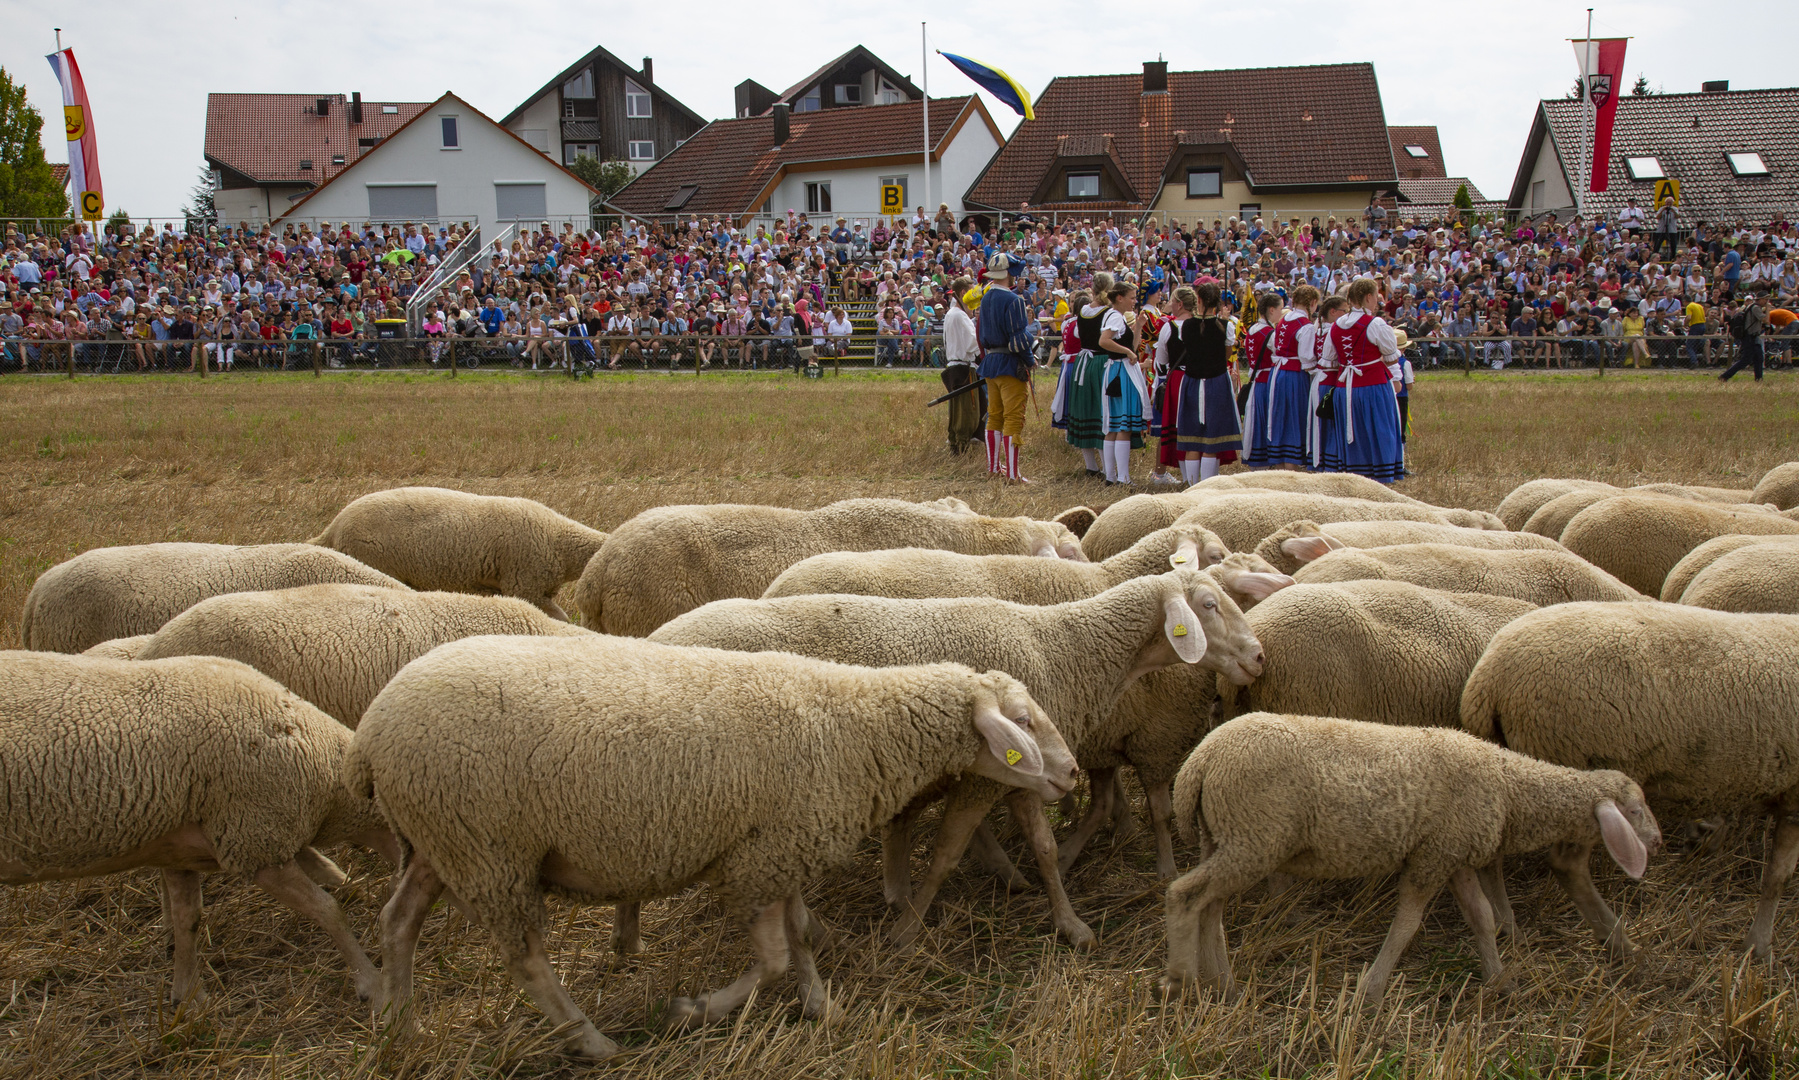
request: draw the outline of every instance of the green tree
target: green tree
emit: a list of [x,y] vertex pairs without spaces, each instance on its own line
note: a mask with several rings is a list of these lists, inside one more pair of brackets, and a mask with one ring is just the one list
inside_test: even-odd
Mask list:
[[1453,196],[1453,204],[1460,213],[1460,217],[1465,222],[1472,219],[1473,202],[1467,184],[1461,183]]
[[576,157],[569,170],[576,176],[600,191],[599,202],[609,199],[634,178],[634,172],[627,162],[615,160],[601,162],[589,155],[581,154]]
[[217,223],[217,217],[210,169],[203,165],[199,171],[198,182],[190,191],[190,200],[183,212],[190,228],[197,226],[203,228]]
[[1645,74],[1639,73],[1630,91],[1632,96],[1649,96],[1661,92],[1651,88]]
[[15,82],[4,68],[0,66],[0,213],[19,217],[54,218],[70,216],[70,206],[66,190],[57,181],[50,164],[46,161],[41,141],[43,116],[27,102],[24,84]]

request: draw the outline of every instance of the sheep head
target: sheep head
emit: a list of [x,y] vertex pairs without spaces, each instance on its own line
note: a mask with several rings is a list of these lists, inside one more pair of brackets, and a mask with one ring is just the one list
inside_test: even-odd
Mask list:
[[1021,682],[998,670],[979,675],[972,699],[972,728],[985,745],[972,764],[972,771],[1006,785],[1031,791],[1047,801],[1054,801],[1073,789],[1080,769],[1058,730]]

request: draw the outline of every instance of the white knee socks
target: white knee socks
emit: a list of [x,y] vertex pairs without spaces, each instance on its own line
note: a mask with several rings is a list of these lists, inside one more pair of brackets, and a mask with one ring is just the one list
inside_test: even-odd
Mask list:
[[1189,486],[1198,482],[1200,478],[1200,459],[1183,459],[1179,462],[1183,479]]
[[1098,451],[1092,448],[1082,447],[1080,450],[1086,469],[1091,472],[1096,471],[1100,471],[1099,462]]
[[1130,442],[1126,440],[1107,440],[1103,445],[1107,463],[1107,478],[1117,483],[1130,483],[1129,463]]
[[1199,463],[1199,476],[1202,480],[1218,474],[1219,470],[1219,462],[1217,456],[1201,456]]

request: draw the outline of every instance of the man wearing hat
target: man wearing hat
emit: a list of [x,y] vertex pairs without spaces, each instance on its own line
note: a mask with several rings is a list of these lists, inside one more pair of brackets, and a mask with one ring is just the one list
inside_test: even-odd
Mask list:
[[1029,483],[1019,469],[1019,453],[1031,372],[1033,343],[1031,323],[1025,303],[1009,286],[1019,268],[1003,252],[993,255],[984,276],[989,284],[980,301],[977,326],[979,343],[985,351],[978,372],[991,389],[988,401],[989,413],[986,434],[990,474],[998,474],[1016,482]]

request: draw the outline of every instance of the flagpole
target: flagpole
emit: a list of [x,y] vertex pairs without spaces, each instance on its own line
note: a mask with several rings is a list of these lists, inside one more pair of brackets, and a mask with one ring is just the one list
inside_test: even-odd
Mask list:
[[1580,176],[1574,193],[1576,217],[1584,215],[1584,194],[1590,182],[1591,170],[1590,116],[1591,94],[1590,77],[1593,67],[1591,30],[1593,10],[1590,6],[1587,10],[1587,26],[1586,37],[1583,43],[1583,60],[1580,80],[1581,90],[1582,131]]
[[921,66],[923,89],[923,166],[924,170],[923,183],[923,201],[921,205],[928,208],[931,193],[928,77],[928,47],[926,39],[926,23],[921,20]]

